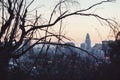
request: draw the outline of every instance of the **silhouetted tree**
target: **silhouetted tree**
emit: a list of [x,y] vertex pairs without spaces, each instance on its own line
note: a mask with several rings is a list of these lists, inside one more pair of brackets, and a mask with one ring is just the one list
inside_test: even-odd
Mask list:
[[111,78],[110,80],[115,80],[113,79],[118,80],[120,79],[119,73],[120,75],[120,32],[118,31],[115,38],[115,42],[114,40],[111,44],[110,42],[110,57],[111,63],[109,69],[111,69],[110,75],[111,75],[110,79]]
[[[58,35],[48,31],[48,28],[56,24],[60,21],[65,18],[73,15],[88,16],[93,16],[107,22],[109,25],[111,20],[106,19],[99,16],[100,15],[89,13],[84,12],[87,11],[91,9],[96,6],[106,2],[110,2],[113,0],[107,0],[99,2],[85,9],[77,10],[73,12],[69,12],[69,10],[60,8],[60,6],[65,5],[63,6],[67,5],[65,3],[69,2],[73,3],[75,1],[71,0],[63,0],[59,1],[51,12],[50,14],[50,18],[48,19],[46,23],[40,23],[42,24],[37,23],[39,22],[41,18],[41,13],[38,17],[37,13],[35,19],[32,20],[28,17],[29,9],[28,9],[34,1],[35,0],[31,0],[31,1],[29,4],[27,0],[0,0],[0,8],[2,8],[2,10],[0,10],[1,13],[2,11],[2,16],[0,20],[2,21],[2,23],[0,29],[0,79],[3,80],[7,80],[7,75],[9,60],[12,58],[16,59],[22,56],[23,55],[34,46],[39,42],[44,42],[44,44],[46,43],[48,39],[45,39],[53,36],[59,39],[60,41],[60,36],[66,38],[60,34],[58,34]],[[34,39],[36,40],[33,44],[28,47],[28,48],[21,52],[18,52],[18,50],[24,46],[32,39]],[[40,32],[41,31],[45,32],[45,35],[42,36],[38,38],[34,38],[34,35],[38,33],[36,32]],[[58,11],[59,17],[58,15],[55,19],[54,14],[56,14],[57,10],[60,10]],[[29,40],[27,42],[23,44],[23,43],[25,40],[25,39]],[[50,43],[49,40],[48,42]]]

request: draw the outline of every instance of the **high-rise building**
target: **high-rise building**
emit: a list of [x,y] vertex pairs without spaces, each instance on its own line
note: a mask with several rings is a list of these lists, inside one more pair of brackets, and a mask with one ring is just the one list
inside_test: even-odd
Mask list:
[[92,49],[91,48],[91,42],[89,33],[87,33],[85,41],[86,46],[86,50]]
[[85,51],[86,49],[86,44],[85,43],[81,43],[80,46],[80,48],[84,49]]

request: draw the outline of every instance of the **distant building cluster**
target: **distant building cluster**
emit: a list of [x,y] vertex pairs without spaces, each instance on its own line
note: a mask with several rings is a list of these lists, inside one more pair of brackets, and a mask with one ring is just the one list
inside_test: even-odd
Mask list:
[[99,59],[105,59],[105,53],[102,49],[102,44],[100,44],[96,43],[92,48],[91,43],[90,35],[87,33],[86,38],[84,43],[81,43],[80,47],[85,50],[86,50],[95,56]]
[[[102,44],[98,43],[97,43],[93,46],[91,46],[90,34],[89,36],[88,32],[86,36],[85,42],[80,44],[80,46],[81,48],[90,52],[91,52],[91,54],[95,55],[98,59],[102,60],[106,60],[110,59],[109,56],[109,52],[110,48],[109,44],[114,41],[110,40],[107,41],[107,40],[102,41]],[[84,53],[84,52],[83,51],[83,53]],[[85,55],[84,54],[84,56],[85,56]]]
[[[46,69],[50,68],[51,71],[49,72],[54,73],[58,73],[54,71],[60,71],[58,70],[62,68],[58,68],[59,66],[57,65],[62,65],[64,67],[66,66],[68,70],[68,74],[70,70],[72,70],[73,66],[78,72],[80,66],[82,64],[87,65],[91,65],[91,63],[96,65],[96,66],[100,64],[104,61],[108,63],[110,63],[109,50],[110,49],[109,44],[113,41],[102,41],[102,44],[98,43],[97,43],[93,46],[91,46],[91,41],[90,36],[87,32],[84,42],[79,45],[81,46],[77,47],[76,48],[75,43],[71,42],[67,42],[61,45],[59,42],[59,44],[57,43],[49,44],[51,43],[45,44],[37,44],[32,48],[26,52],[23,56],[21,56],[18,60],[19,63],[21,68],[28,70],[34,69],[34,71],[37,70],[37,72],[40,71],[42,72],[42,70],[46,71]],[[26,39],[21,47],[21,50],[18,52],[22,52],[26,50],[31,46],[31,42],[30,41]],[[12,60],[11,62],[10,60],[10,64],[13,64]],[[34,66],[31,65],[35,64],[34,65]],[[36,69],[38,68],[39,70]],[[77,64],[81,64],[79,65]]]
[[[72,55],[74,55],[79,56],[83,58],[89,57],[91,56],[87,53],[89,53],[94,56],[100,60],[103,60],[108,59],[109,55],[108,57],[109,53],[109,43],[112,41],[102,41],[102,44],[98,43],[97,43],[93,46],[91,46],[91,41],[89,33],[86,34],[85,42],[81,43],[79,48],[81,49],[75,48],[75,44],[72,42],[68,42],[63,45],[58,45],[48,44],[44,45],[44,46],[43,48],[43,44],[38,44],[32,49],[27,52],[21,59],[26,59],[26,54],[27,56],[32,55],[36,55],[40,53],[42,54],[46,54],[52,57],[51,58],[52,60],[53,55],[64,55],[66,57]],[[26,46],[23,47],[23,50],[27,49],[30,45],[30,42],[28,42]],[[25,42],[27,42],[26,39]],[[84,50],[81,50],[82,49]],[[85,52],[86,51],[88,52]],[[31,54],[28,54],[29,53]]]

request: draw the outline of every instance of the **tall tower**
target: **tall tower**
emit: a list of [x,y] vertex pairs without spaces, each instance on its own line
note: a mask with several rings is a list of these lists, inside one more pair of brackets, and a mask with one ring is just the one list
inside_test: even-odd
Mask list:
[[92,49],[91,48],[91,42],[89,33],[87,33],[85,41],[86,46],[86,50]]

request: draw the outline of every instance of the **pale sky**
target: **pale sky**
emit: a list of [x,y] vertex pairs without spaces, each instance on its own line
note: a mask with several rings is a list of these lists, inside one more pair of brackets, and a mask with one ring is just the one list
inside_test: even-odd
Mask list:
[[[64,22],[63,25],[64,30],[63,33],[72,38],[75,42],[79,44],[79,43],[84,42],[86,34],[87,33],[89,33],[91,38],[91,41],[94,43],[101,42],[103,40],[107,40],[109,39],[108,36],[110,32],[110,28],[109,27],[104,25],[104,26],[101,25],[97,19],[93,17],[77,16],[71,16],[73,17],[69,17],[62,21]],[[105,3],[94,8],[89,12],[94,13],[106,18],[111,18],[111,19],[115,18],[119,20],[120,14],[120,9],[119,11],[120,5],[120,0],[116,0],[118,1],[110,3]],[[40,7],[39,11],[37,12],[40,13],[44,16],[42,17],[48,18],[48,16],[50,12],[50,10],[52,10],[54,6],[59,0],[35,0],[34,4],[32,5],[32,9],[35,6]],[[86,8],[91,5],[97,2],[102,1],[100,0],[77,0],[81,4],[76,4],[76,8],[75,9],[79,8],[83,9]],[[57,28],[56,26],[55,28]]]

